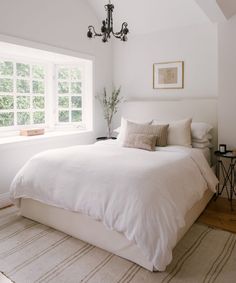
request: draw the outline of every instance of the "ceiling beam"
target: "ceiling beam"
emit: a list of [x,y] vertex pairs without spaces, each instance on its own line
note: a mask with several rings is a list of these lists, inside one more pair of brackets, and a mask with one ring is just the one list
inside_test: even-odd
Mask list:
[[227,19],[229,19],[234,15],[236,14],[236,1],[234,0],[216,0],[217,3],[220,8]]

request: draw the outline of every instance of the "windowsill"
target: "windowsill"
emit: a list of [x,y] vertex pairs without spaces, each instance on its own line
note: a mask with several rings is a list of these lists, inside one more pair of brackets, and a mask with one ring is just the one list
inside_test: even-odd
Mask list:
[[6,144],[10,144],[15,143],[29,141],[37,140],[41,140],[49,138],[60,137],[72,135],[85,134],[93,133],[93,131],[91,130],[63,130],[54,130],[56,131],[44,132],[46,133],[42,135],[30,136],[23,136],[17,135],[5,137],[1,137],[0,135],[0,145]]

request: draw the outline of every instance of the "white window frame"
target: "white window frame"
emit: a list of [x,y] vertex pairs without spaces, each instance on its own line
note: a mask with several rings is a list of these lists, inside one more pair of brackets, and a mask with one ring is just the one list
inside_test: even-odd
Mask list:
[[[55,87],[56,105],[55,110],[56,108],[55,126],[58,128],[69,127],[67,126],[73,127],[77,127],[83,129],[85,129],[86,125],[85,121],[85,117],[84,113],[86,108],[85,107],[86,103],[85,99],[86,95],[85,80],[85,68],[84,64],[80,63],[76,63],[78,64],[56,64],[54,74],[55,74],[54,79],[55,77]],[[69,82],[70,85],[72,81],[73,82],[76,82],[70,79],[66,80],[64,80],[58,79],[58,72],[59,68],[70,68],[68,69],[76,68],[80,69],[81,73],[81,79],[80,81],[82,85],[81,92],[81,94],[73,94],[70,92],[67,94],[59,94],[57,90],[58,90],[58,82],[62,81]],[[58,100],[60,96],[69,97],[69,104],[69,108],[65,108],[65,111],[69,110],[69,117],[70,121],[68,122],[59,122],[59,111],[64,109],[60,109],[58,105]],[[73,96],[81,96],[82,100],[82,107],[80,108],[72,108],[71,105],[71,100],[70,98]],[[71,119],[71,114],[73,110],[81,110],[82,112],[82,118],[81,122],[72,122]]]
[[[0,61],[8,61],[14,64],[13,72],[13,76],[1,76],[1,78],[12,79],[13,81],[13,93],[4,92],[0,92],[0,96],[13,96],[14,104],[14,108],[12,109],[1,110],[1,113],[5,113],[14,112],[14,126],[0,127],[0,132],[14,131],[18,131],[23,128],[25,129],[35,127],[47,127],[48,121],[47,112],[48,114],[48,107],[47,103],[48,99],[48,79],[47,81],[48,73],[47,75],[48,69],[48,65],[45,61],[37,60],[30,60],[24,57],[15,56],[13,57],[0,56]],[[31,71],[33,65],[40,65],[44,67],[45,71],[45,80],[39,79],[34,79],[32,76],[32,70],[29,77],[23,77],[17,76],[16,71],[16,64],[19,63],[30,65]],[[29,112],[32,120],[32,112],[44,111],[45,115],[45,123],[39,124],[17,125],[17,112]],[[30,82],[30,93],[18,93],[16,87],[17,79],[25,80]],[[17,109],[17,96],[23,96],[30,97],[30,109]],[[32,86],[32,80],[44,81],[45,83],[44,87],[45,93],[43,94],[37,94],[33,93]],[[33,110],[33,104],[32,106],[34,96],[43,96],[44,98],[45,105],[44,109]]]
[[[0,56],[0,60],[13,62],[14,64],[19,63],[34,65],[42,65],[45,69],[45,92],[43,96],[45,97],[45,123],[43,124],[17,125],[4,127],[0,127],[0,133],[12,133],[17,132],[21,129],[24,129],[36,127],[40,127],[50,131],[53,130],[71,130],[69,129],[93,130],[93,61],[88,59],[85,64],[81,58],[81,62],[70,64],[71,63],[63,64],[53,63],[48,61],[42,60],[28,59],[27,57],[15,56]],[[81,72],[82,91],[81,95],[82,99],[82,122],[58,123],[58,106],[57,102],[58,98],[56,86],[57,82],[56,71],[57,66],[67,66],[70,68],[76,67],[81,69],[82,73]],[[14,67],[14,72],[13,76],[6,76],[6,78],[13,79],[13,93],[5,93],[1,92],[0,95],[11,95],[14,99],[14,109],[5,110],[1,110],[1,112],[14,112],[14,124],[17,120],[17,112],[35,112],[32,106],[32,98],[31,101],[31,109],[20,109],[17,111],[16,96],[17,98],[16,83],[17,78],[33,81],[32,72],[28,78],[16,76],[16,64]],[[42,96],[39,94],[33,94],[31,83],[30,88],[30,93],[21,93],[18,95],[27,96]],[[39,108],[38,111],[42,111]]]

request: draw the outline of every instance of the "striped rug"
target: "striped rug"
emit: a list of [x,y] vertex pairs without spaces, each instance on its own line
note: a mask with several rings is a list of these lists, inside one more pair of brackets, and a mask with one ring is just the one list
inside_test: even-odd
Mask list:
[[76,283],[80,282],[101,283],[166,283],[170,282],[175,283],[197,283],[201,282],[205,283],[220,282],[225,283],[236,282],[236,235],[225,231],[215,230],[199,224],[194,224],[187,234],[177,246],[174,251],[174,255],[172,263],[167,268],[166,272],[150,272],[133,263],[48,227],[38,223],[22,217],[17,214],[16,208],[12,207],[6,209],[0,210],[0,271],[7,277],[14,282],[19,283],[44,283],[48,282],[61,283]]

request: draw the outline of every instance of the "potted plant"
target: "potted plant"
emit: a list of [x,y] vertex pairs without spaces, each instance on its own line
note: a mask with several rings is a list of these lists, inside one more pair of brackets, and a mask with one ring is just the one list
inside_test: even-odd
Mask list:
[[120,87],[117,89],[114,88],[111,94],[112,95],[108,95],[105,87],[104,90],[102,94],[96,96],[96,97],[100,103],[103,109],[104,118],[107,124],[107,137],[108,139],[112,138],[112,130],[111,128],[112,120],[114,116],[117,112],[118,110],[118,106],[120,103],[122,99],[120,96],[121,87]]

